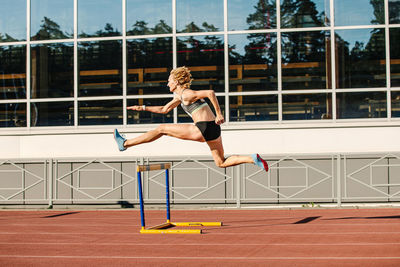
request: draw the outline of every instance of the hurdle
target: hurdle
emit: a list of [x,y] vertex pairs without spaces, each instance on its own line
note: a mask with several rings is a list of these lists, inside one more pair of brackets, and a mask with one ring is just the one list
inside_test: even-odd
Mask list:
[[[137,175],[138,187],[140,203],[141,227],[140,233],[145,234],[201,234],[203,230],[199,229],[167,229],[177,226],[177,227],[208,226],[222,226],[222,222],[171,222],[170,210],[169,183],[169,169],[171,168],[171,164],[167,163],[158,164],[140,165],[137,166]],[[142,187],[142,178],[141,173],[145,171],[161,170],[165,169],[166,193],[166,214],[167,218],[166,222],[152,227],[146,228],[145,223],[144,205]]]

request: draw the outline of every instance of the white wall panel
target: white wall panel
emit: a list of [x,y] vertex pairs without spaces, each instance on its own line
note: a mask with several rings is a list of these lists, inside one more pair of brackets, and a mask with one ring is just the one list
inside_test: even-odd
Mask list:
[[[317,153],[372,153],[379,152],[400,151],[400,127],[356,127],[352,128],[323,128],[289,129],[241,130],[226,130],[222,132],[225,154],[249,154],[257,152],[261,154],[274,155],[292,153],[300,154]],[[118,152],[111,130],[110,133],[92,133],[48,134],[0,136],[0,158],[4,159],[11,158],[39,158],[62,157],[116,157],[179,156],[189,155],[196,156],[209,156],[210,152],[206,144],[189,141],[184,141],[169,137],[163,137],[154,142],[131,148],[124,152]],[[141,133],[127,133],[128,138],[133,138]]]

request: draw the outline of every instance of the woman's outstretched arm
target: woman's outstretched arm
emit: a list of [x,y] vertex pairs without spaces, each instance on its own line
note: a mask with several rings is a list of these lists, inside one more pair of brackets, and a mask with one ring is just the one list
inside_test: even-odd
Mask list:
[[127,107],[128,110],[141,111],[148,111],[154,113],[166,114],[170,112],[173,109],[178,106],[181,102],[178,98],[175,97],[175,98],[165,105],[163,106],[142,106],[138,105],[132,106]]

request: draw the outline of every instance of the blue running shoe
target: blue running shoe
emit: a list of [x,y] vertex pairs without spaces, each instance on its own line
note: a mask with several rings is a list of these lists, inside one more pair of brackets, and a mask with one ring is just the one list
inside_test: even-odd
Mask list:
[[117,143],[119,150],[122,151],[126,150],[125,146],[124,148],[124,143],[126,140],[125,136],[121,135],[116,128],[114,131],[114,138]]
[[267,162],[263,159],[261,158],[259,154],[252,154],[252,157],[255,164],[263,169],[264,169],[267,173],[269,168]]

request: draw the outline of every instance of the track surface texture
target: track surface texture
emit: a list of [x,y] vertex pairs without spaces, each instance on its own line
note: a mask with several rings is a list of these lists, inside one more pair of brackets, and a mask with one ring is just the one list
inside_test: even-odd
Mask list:
[[[115,210],[83,211],[75,210],[10,211],[4,210],[0,211],[0,266],[186,266],[381,266],[400,266],[400,209],[320,209],[286,210],[180,210],[172,212],[172,222],[221,221],[224,225],[220,227],[203,227],[203,234],[192,235],[176,234],[140,234],[140,215],[138,210]],[[165,222],[165,211],[146,210],[146,225],[151,226]]]

